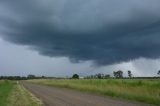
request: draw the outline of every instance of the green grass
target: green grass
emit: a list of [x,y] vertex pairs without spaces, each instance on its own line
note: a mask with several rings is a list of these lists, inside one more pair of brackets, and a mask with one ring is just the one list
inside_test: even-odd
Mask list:
[[137,101],[155,105],[160,106],[160,80],[135,80],[129,79],[131,80],[125,79],[127,80],[115,79],[109,79],[105,80],[93,79],[89,80],[83,79],[85,80],[29,80],[29,82],[41,84],[52,86],[61,87],[67,88],[74,89],[86,92],[94,93],[104,95],[113,97],[117,98],[121,98],[129,100]]
[[8,99],[10,95],[13,90],[14,84],[14,82],[8,81],[2,81],[4,80],[0,81],[0,106],[6,106],[8,102]]
[[5,80],[7,81],[1,80],[0,81],[0,106],[41,106],[43,105],[42,102],[33,95],[21,85],[15,81],[11,81]]

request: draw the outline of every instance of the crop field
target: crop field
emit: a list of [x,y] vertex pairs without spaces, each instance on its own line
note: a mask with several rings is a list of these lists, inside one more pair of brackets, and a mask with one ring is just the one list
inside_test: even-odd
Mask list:
[[27,90],[17,82],[15,81],[11,81],[5,80],[7,81],[1,80],[0,81],[0,106],[23,106],[21,105],[26,106],[42,106],[42,104],[40,100],[39,100],[34,96]]
[[67,80],[56,80],[44,79],[40,79],[38,80],[29,80],[29,82],[45,85],[52,86],[67,88],[73,89],[85,92],[93,93],[101,95],[110,96],[116,98],[120,98],[129,100],[142,102],[145,103],[152,104],[160,106],[160,80],[158,79],[152,80],[142,79],[144,80],[134,79],[101,79],[89,79],[73,80],[75,79]]

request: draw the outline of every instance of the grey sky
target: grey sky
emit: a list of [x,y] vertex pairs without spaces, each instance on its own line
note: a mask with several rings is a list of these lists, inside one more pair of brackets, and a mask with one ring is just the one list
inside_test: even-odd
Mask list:
[[[27,74],[32,73],[50,75],[50,73],[58,76],[65,75],[69,75],[72,73],[79,73],[83,75],[100,72],[111,73],[111,70],[123,69],[128,70],[126,69],[134,70],[136,75],[153,75],[158,69],[160,50],[160,12],[159,14],[160,6],[160,0],[124,0],[120,1],[116,0],[76,0],[72,1],[64,0],[24,0],[0,0],[0,35],[1,41],[0,48],[1,46],[0,63],[1,61],[0,70],[6,70],[1,74]],[[13,45],[17,43],[17,46]],[[6,43],[7,41],[11,43]],[[112,65],[117,64],[119,65]]]

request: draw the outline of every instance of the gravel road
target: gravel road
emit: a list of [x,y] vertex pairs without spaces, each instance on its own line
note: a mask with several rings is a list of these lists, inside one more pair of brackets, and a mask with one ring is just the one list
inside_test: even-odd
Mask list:
[[35,84],[34,84],[23,82],[23,86],[33,93],[33,94],[39,98],[44,102],[45,106],[150,106],[148,105],[147,105],[135,102],[125,101],[126,100],[113,99],[109,97],[107,97],[96,95],[85,93],[80,92],[63,88],[59,88],[46,86]]

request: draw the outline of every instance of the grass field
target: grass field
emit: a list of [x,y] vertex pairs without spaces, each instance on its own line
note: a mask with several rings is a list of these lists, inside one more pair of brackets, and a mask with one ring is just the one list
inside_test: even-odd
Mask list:
[[86,79],[82,80],[29,80],[29,82],[41,84],[52,86],[61,87],[67,88],[74,89],[86,92],[94,93],[104,95],[113,97],[117,98],[121,98],[129,100],[137,101],[155,105],[160,106],[160,80],[136,80],[128,79],[124,80],[118,79],[108,79],[104,80],[94,79]]
[[41,101],[39,100],[28,91],[25,88],[15,81],[0,81],[0,106],[22,106],[23,103],[23,106],[41,106],[43,105]]
[[12,92],[14,88],[14,84],[12,81],[12,83],[9,81],[0,81],[0,106],[6,106],[8,102],[8,99]]

